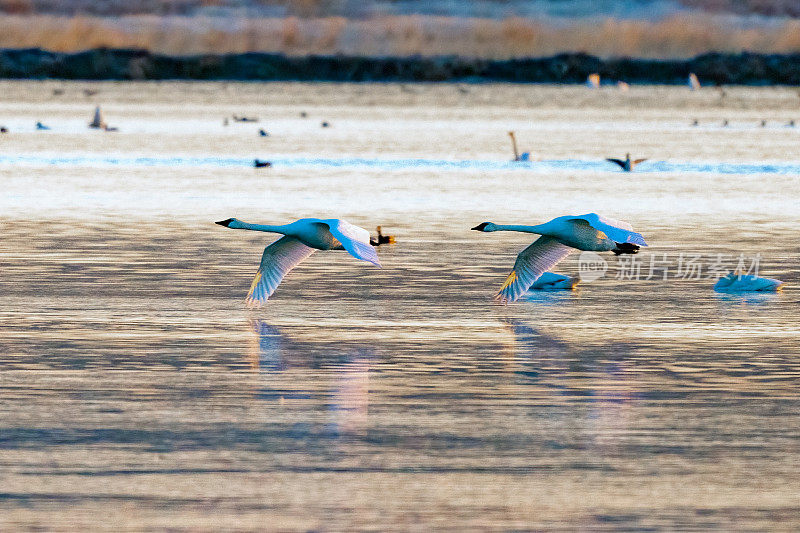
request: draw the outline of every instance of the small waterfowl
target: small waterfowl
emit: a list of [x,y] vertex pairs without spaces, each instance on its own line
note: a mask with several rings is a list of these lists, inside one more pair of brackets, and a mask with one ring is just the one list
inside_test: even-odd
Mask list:
[[761,120],[760,126],[763,128],[767,126],[767,121],[765,120]]
[[7,128],[4,126],[0,126],[0,133],[2,133],[4,134],[9,132],[8,128]]
[[103,129],[107,127],[107,125],[104,119],[100,106],[96,106],[96,107],[92,121],[88,124],[89,128],[99,129]]
[[245,223],[234,218],[230,218],[215,223],[229,228],[276,233],[284,235],[265,248],[260,265],[247,296],[248,305],[258,305],[266,301],[274,292],[284,277],[302,261],[318,250],[344,250],[354,257],[380,267],[380,261],[374,248],[370,243],[369,231],[341,219],[327,219],[307,218],[283,225],[265,225]]
[[257,122],[260,120],[256,117],[250,117],[233,115],[232,117],[235,122]]
[[272,166],[271,162],[267,161],[263,161],[255,158],[253,166],[256,168],[263,168],[270,167]]
[[701,85],[698,78],[695,73],[690,73],[688,77],[688,85],[691,90],[699,90],[701,87]]
[[383,235],[381,226],[377,226],[376,230],[377,230],[377,239],[370,239],[370,243],[374,246],[378,246],[384,244],[394,244],[396,241],[394,236],[388,235]]
[[729,125],[729,121],[728,119],[724,119],[722,123],[722,127],[728,127]]
[[321,124],[322,129],[323,128],[327,128],[331,126],[330,125],[329,122],[325,121],[324,120]]
[[303,118],[307,118],[308,115],[307,112],[303,111],[300,112],[300,117]]
[[795,127],[795,120],[791,120],[787,123],[787,127]]
[[617,254],[636,254],[641,246],[648,246],[642,235],[634,231],[629,223],[604,217],[595,213],[582,215],[558,217],[546,223],[537,225],[502,225],[485,222],[471,229],[480,232],[512,231],[537,234],[542,235],[518,255],[513,269],[502,286],[496,297],[503,302],[513,302],[523,295],[544,273],[551,269],[575,249],[586,251],[611,251]]
[[39,130],[50,130],[51,128],[47,126],[45,126],[42,122],[38,121],[36,123],[36,129]]
[[699,124],[699,123],[698,119],[694,119],[692,125],[693,126],[698,126]]
[[750,275],[742,275],[731,272],[717,281],[713,288],[717,292],[776,292],[782,289],[784,282],[776,279],[766,278]]
[[267,132],[263,129],[259,129],[259,136],[263,137],[267,137],[269,136],[268,132]]
[[625,160],[622,160],[614,158],[606,158],[607,161],[614,163],[620,166],[624,171],[629,172],[633,171],[636,166],[641,163],[647,160],[647,158],[643,158],[635,160],[631,160],[630,153],[627,153]]

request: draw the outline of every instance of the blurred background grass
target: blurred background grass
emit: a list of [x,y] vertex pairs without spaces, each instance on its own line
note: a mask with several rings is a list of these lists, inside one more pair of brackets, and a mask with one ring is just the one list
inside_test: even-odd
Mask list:
[[322,54],[369,56],[459,55],[465,57],[501,59],[550,55],[562,52],[584,52],[604,57],[685,58],[712,51],[727,52],[800,53],[800,0],[482,0],[459,2],[444,0],[357,1],[353,0],[0,0],[0,48],[42,48],[54,51],[71,52],[101,47],[141,49],[171,55],[214,53],[273,52],[295,56]]

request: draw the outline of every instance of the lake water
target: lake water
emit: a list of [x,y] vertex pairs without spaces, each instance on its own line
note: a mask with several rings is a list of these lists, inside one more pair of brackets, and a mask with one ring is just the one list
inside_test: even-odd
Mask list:
[[[790,88],[706,90],[635,86],[626,94],[611,88],[479,85],[0,82],[0,160],[0,530],[371,530],[684,529],[800,529],[800,322],[797,227],[800,223],[800,129],[785,125],[800,118],[800,96]],[[469,232],[479,222],[536,224],[556,216],[594,211],[630,221],[651,245],[628,264],[609,256],[606,275],[571,292],[538,293],[506,307],[491,301],[530,234]],[[269,234],[228,230],[212,222],[233,216],[250,222],[285,223],[304,216],[345,218],[372,231],[379,223],[398,243],[379,248],[382,270],[338,252],[316,253],[291,273],[263,309],[249,310],[243,301]],[[788,283],[782,294],[717,295],[711,288],[717,275],[739,264]],[[540,161],[512,164],[508,130]],[[603,158],[649,157],[634,173],[622,173]],[[117,133],[87,129],[96,103]],[[231,114],[258,116],[259,123],[222,123]],[[577,276],[578,253],[555,270]],[[274,161],[271,169],[250,168],[254,157]],[[36,132],[37,119],[52,129]]]

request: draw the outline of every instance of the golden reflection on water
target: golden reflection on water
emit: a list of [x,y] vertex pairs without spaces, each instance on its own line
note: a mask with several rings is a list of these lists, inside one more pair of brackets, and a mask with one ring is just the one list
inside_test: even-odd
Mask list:
[[[276,169],[116,166],[1,163],[6,192],[0,224],[0,465],[0,529],[358,529],[751,529],[798,528],[800,428],[796,227],[800,213],[790,194],[798,176],[562,171],[553,172],[351,168]],[[4,84],[3,108],[18,134],[3,140],[0,156],[70,154],[257,156],[265,153],[507,159],[506,129],[554,157],[600,157],[622,151],[718,161],[749,160],[755,145],[772,161],[787,157],[795,132],[703,129],[690,135],[676,124],[721,112],[709,94],[632,87],[630,97],[588,95],[576,88],[477,86],[464,103],[446,86],[423,86],[409,102],[392,86],[297,85],[289,88],[314,116],[331,118],[334,127],[325,132],[302,121],[284,85],[246,84],[206,101],[221,85],[176,84],[138,86],[145,104],[130,102],[126,84],[100,84],[120,136],[87,135],[81,106],[48,103],[51,84]],[[646,253],[763,254],[764,273],[790,282],[782,295],[721,295],[711,292],[712,280],[622,281],[610,275],[571,292],[538,293],[512,306],[493,305],[491,298],[529,237],[469,232],[481,220],[537,222],[558,214],[598,210],[631,220],[653,246]],[[260,222],[283,222],[304,215],[339,215],[370,229],[381,223],[399,242],[379,249],[384,269],[374,269],[335,252],[314,254],[288,276],[262,311],[248,311],[242,302],[268,236],[221,229],[212,222],[231,215]],[[793,111],[795,103],[778,89],[732,90],[731,120],[743,124],[763,112],[778,117]],[[246,104],[270,122],[269,145],[244,128],[222,130],[219,117]],[[23,130],[26,122],[49,115],[55,131],[47,138]],[[641,110],[638,118],[622,124],[611,115],[620,110]],[[559,264],[559,272],[576,274],[576,256]]]

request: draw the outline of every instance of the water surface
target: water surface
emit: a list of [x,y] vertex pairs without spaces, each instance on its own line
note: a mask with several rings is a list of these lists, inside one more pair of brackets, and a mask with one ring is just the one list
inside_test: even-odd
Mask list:
[[[91,84],[100,93],[87,99],[84,84],[3,82],[0,121],[12,130],[0,139],[0,371],[0,526],[4,529],[350,530],[355,529],[797,529],[800,525],[800,379],[797,277],[800,163],[796,148],[800,131],[782,126],[797,113],[797,95],[789,89],[731,89],[723,102],[714,91],[635,87],[628,93],[552,87],[359,84]],[[537,223],[559,215],[592,211],[630,220],[652,245],[638,256],[639,276],[612,256],[606,276],[573,292],[535,294],[511,306],[496,305],[491,299],[530,236],[469,232],[479,221]],[[233,216],[253,222],[284,223],[303,216],[342,217],[371,230],[380,223],[399,243],[380,249],[382,270],[335,252],[315,254],[289,275],[264,309],[248,311],[243,300],[269,235],[230,231],[212,222]],[[713,273],[758,256],[761,274],[788,282],[783,294],[743,296],[714,294]],[[511,130],[542,162],[512,164],[506,131]],[[628,175],[602,159],[626,153],[652,159]],[[98,102],[118,132],[104,133],[84,128]],[[222,117],[235,113],[259,116],[260,123],[222,125]],[[577,253],[559,265],[558,272],[577,275]],[[697,256],[700,276],[685,276],[687,258]],[[274,161],[271,169],[248,168],[255,157]],[[35,132],[37,119],[53,129]]]

